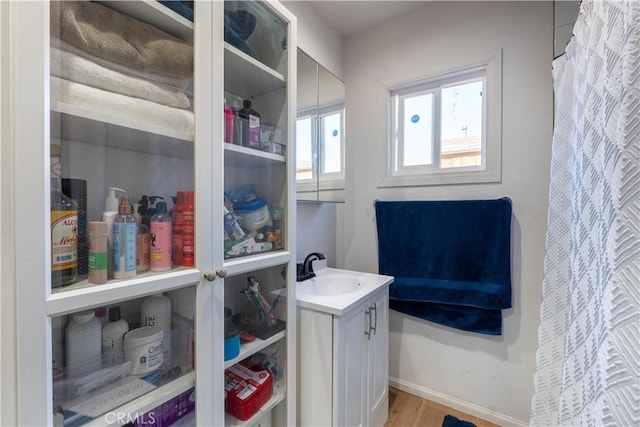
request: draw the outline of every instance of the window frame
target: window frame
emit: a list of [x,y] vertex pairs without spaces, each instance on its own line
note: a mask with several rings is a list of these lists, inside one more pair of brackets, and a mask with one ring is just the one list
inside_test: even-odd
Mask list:
[[[378,185],[379,188],[394,187],[501,182],[502,118],[502,52],[500,51],[481,60],[427,76],[402,82],[389,82],[383,83],[386,89],[388,134],[387,139],[386,175]],[[481,166],[471,166],[444,168],[440,167],[440,144],[439,132],[441,124],[440,109],[440,95],[441,87],[453,84],[463,84],[479,75],[484,73],[483,90],[483,113]],[[405,97],[410,94],[416,95],[431,90],[435,93],[433,113],[433,142],[432,164],[416,166],[396,166],[402,152],[396,148],[394,122],[394,99],[396,95]],[[398,108],[398,117],[402,117]]]

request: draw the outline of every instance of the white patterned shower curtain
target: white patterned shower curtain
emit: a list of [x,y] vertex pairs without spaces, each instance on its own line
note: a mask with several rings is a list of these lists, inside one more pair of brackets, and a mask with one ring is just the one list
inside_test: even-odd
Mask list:
[[555,117],[549,197],[548,226],[540,323],[530,424],[538,426],[640,426],[640,97],[640,1],[582,1],[573,36],[564,55],[554,61]]

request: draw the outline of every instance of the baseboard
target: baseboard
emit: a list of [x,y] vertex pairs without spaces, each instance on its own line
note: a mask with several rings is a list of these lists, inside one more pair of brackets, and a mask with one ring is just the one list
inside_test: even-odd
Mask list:
[[393,377],[389,377],[389,385],[403,391],[432,401],[485,420],[504,427],[527,427],[528,423],[500,413],[495,412],[471,403],[457,399],[451,396],[404,381]]

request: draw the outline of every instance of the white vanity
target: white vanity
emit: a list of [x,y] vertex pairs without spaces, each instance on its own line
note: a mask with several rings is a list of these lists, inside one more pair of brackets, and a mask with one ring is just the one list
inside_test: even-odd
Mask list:
[[298,369],[297,374],[297,425],[350,426],[383,426],[388,417],[388,288],[394,277],[329,268],[324,268],[316,272],[316,277],[297,284],[297,311],[298,319],[297,342]]

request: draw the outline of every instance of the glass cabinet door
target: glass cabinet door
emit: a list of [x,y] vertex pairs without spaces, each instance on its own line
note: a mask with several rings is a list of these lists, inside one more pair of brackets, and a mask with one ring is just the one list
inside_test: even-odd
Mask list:
[[[294,142],[296,44],[295,39],[295,18],[277,2],[239,1],[225,1],[222,12],[224,21],[224,132],[224,168],[223,197],[218,201],[223,214],[222,252],[224,260],[225,368],[225,425],[293,425],[295,421],[295,396],[288,396],[288,390],[295,390],[295,304],[290,302],[295,300],[295,244],[291,231],[294,218],[293,168]],[[252,405],[242,405],[239,396],[247,392],[241,384],[253,375],[264,380],[251,395]]]
[[[19,368],[20,400],[18,411],[21,425],[144,424],[164,416],[168,405],[181,405],[183,415],[195,416],[196,371],[206,378],[212,367],[196,364],[198,348],[211,349],[212,320],[201,312],[212,312],[212,293],[201,272],[212,269],[210,209],[199,197],[211,192],[212,174],[198,165],[211,163],[211,128],[200,106],[212,102],[206,76],[194,64],[196,54],[203,63],[211,62],[212,8],[206,3],[178,8],[147,1],[89,2],[51,2],[15,4],[15,27],[36,25],[32,33],[17,31],[16,44],[26,49],[15,62],[25,77],[17,80],[16,97],[32,99],[32,106],[17,102],[18,134],[37,160],[30,176],[18,173],[15,181],[34,190],[17,198],[17,211],[37,210],[39,215],[21,217],[17,235],[33,237],[18,252],[18,312],[19,346],[35,353]],[[29,265],[29,252],[44,254],[42,258]],[[30,155],[18,152],[18,166]],[[32,129],[23,124],[25,117],[32,117]],[[27,400],[35,402],[37,410],[29,411]]]

